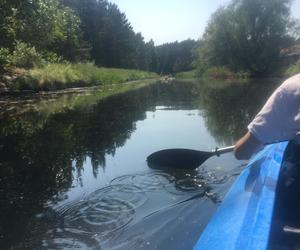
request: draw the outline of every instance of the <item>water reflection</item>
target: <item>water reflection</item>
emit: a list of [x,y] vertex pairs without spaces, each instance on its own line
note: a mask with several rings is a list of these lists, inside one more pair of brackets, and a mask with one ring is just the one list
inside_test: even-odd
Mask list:
[[[52,204],[61,200],[69,200],[64,194],[73,187],[75,179],[84,186],[82,179],[86,174],[87,161],[91,161],[92,173],[95,179],[100,179],[111,166],[107,164],[108,158],[113,158],[117,149],[124,146],[137,128],[137,123],[147,118],[147,111],[155,111],[157,106],[166,110],[188,110],[190,116],[200,109],[200,115],[204,117],[207,129],[220,144],[230,144],[242,134],[249,120],[257,110],[274,85],[245,84],[241,85],[234,84],[210,86],[202,82],[175,82],[171,84],[157,84],[102,100],[95,93],[87,95],[65,95],[61,97],[50,97],[48,101],[31,99],[20,102],[9,101],[1,101],[0,114],[0,204],[0,244],[4,249],[13,246],[22,249],[28,244],[28,248],[32,248],[32,238],[42,242],[43,248],[85,248],[101,245],[118,234],[128,223],[169,205],[184,202],[194,197],[207,197],[213,202],[218,202],[218,195],[213,192],[213,187],[226,182],[232,175],[218,177],[205,169],[192,172],[152,172],[133,174],[119,174],[95,190],[54,209]],[[141,138],[141,144],[147,142],[149,138]],[[143,216],[138,215],[142,206]],[[42,213],[42,220],[35,216]],[[39,241],[35,248],[42,248]],[[171,124],[184,129],[180,124]],[[142,166],[144,171],[146,166]]]
[[281,80],[277,79],[264,79],[262,80],[252,80],[241,83],[237,82],[224,83],[218,82],[213,83],[202,82],[199,86],[199,91],[200,95],[199,102],[199,106],[201,110],[201,114],[205,119],[207,130],[213,135],[216,140],[225,145],[231,145],[245,133],[247,126],[262,106],[266,100],[266,99],[278,84]]

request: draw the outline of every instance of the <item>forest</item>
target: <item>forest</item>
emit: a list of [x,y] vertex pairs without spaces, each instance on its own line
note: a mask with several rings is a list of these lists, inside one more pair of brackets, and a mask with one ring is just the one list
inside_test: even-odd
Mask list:
[[[135,33],[125,14],[120,11],[118,6],[105,0],[21,0],[3,0],[1,6],[0,27],[0,65],[2,69],[6,66],[13,65],[23,67],[29,67],[40,66],[45,61],[53,63],[63,61],[74,62],[72,63],[92,61],[98,66],[118,68],[137,69],[161,73],[169,73],[191,69],[191,51],[196,45],[196,41],[188,40],[181,43],[176,42],[156,47],[153,41],[145,42],[141,33]],[[21,58],[23,53],[27,54],[27,58]]]
[[[33,88],[26,83],[33,82],[38,78],[40,82],[49,82],[54,80],[41,78],[45,71],[31,71],[24,76],[24,71],[19,71],[14,69],[42,69],[47,68],[47,75],[63,74],[63,76],[55,78],[55,82],[68,81],[70,75],[78,75],[72,81],[77,83],[82,82],[82,72],[78,68],[94,72],[96,67],[131,69],[153,72],[162,75],[194,70],[197,76],[213,76],[224,78],[234,75],[242,77],[257,77],[290,74],[299,71],[300,64],[299,57],[287,58],[289,48],[299,45],[300,29],[299,21],[292,18],[290,12],[291,0],[233,0],[229,5],[221,7],[212,15],[203,35],[198,41],[189,39],[179,42],[177,41],[161,45],[155,45],[153,40],[145,41],[141,33],[136,33],[124,13],[116,5],[106,0],[1,0],[0,11],[0,71],[3,79],[3,74],[13,71],[22,76],[19,88]],[[99,71],[87,79],[97,79],[100,83]],[[137,73],[134,77],[126,77],[121,80],[134,80],[140,77]],[[58,73],[56,68],[65,68],[69,73]],[[89,64],[70,68],[70,64]],[[154,75],[145,75],[145,77],[154,77]]]

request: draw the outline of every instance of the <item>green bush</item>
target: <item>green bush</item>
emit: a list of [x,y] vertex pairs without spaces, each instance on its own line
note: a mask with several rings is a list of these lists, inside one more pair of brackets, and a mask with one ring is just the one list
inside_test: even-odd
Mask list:
[[62,57],[58,56],[56,53],[48,51],[43,51],[41,54],[43,59],[48,63],[66,63],[66,61],[64,61]]
[[204,72],[203,77],[206,78],[223,79],[233,78],[233,72],[231,72],[228,68],[224,67],[211,67]]
[[6,48],[0,48],[0,72],[5,70],[6,68],[10,66],[11,63],[10,54],[9,50]]
[[37,67],[41,67],[46,66],[47,63],[61,63],[65,62],[61,57],[54,53],[49,51],[37,52],[35,48],[23,42],[18,41],[12,54],[7,48],[0,48],[0,71],[5,70],[12,66],[18,67],[19,68],[23,68],[27,69]]
[[29,45],[23,42],[18,41],[16,44],[15,49],[11,55],[10,56],[10,61],[12,65],[17,67],[24,68],[42,67],[46,63],[41,54],[36,51],[35,47]]
[[291,75],[299,74],[300,72],[300,58],[296,63],[290,66],[285,72],[285,76],[288,77],[293,76]]
[[226,67],[222,66],[223,67],[212,67],[208,69],[203,73],[202,77],[206,78],[221,79],[246,79],[250,77],[250,74],[247,72],[241,72],[243,71],[237,72],[233,72]]
[[192,70],[190,71],[180,72],[175,75],[176,78],[185,79],[190,79],[195,78],[197,77],[196,70]]

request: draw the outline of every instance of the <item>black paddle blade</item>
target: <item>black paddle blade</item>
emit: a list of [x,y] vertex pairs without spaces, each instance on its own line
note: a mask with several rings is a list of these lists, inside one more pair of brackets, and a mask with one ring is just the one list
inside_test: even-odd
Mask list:
[[147,157],[147,162],[149,167],[157,169],[164,168],[170,168],[185,169],[190,170],[195,169],[199,166],[210,157],[215,154],[211,152],[204,152],[195,150],[185,149],[166,149],[164,150],[158,151],[154,153]]

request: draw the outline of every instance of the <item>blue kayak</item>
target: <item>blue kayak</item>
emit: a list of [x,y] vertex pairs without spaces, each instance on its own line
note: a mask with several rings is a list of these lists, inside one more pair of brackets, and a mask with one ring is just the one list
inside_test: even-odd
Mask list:
[[267,146],[251,159],[246,169],[242,172],[229,191],[224,200],[211,220],[204,230],[194,248],[194,250],[213,249],[219,250],[230,249],[242,250],[249,249],[247,250],[267,249],[270,235],[275,199],[275,194],[284,153],[288,143],[286,142],[279,143]]

